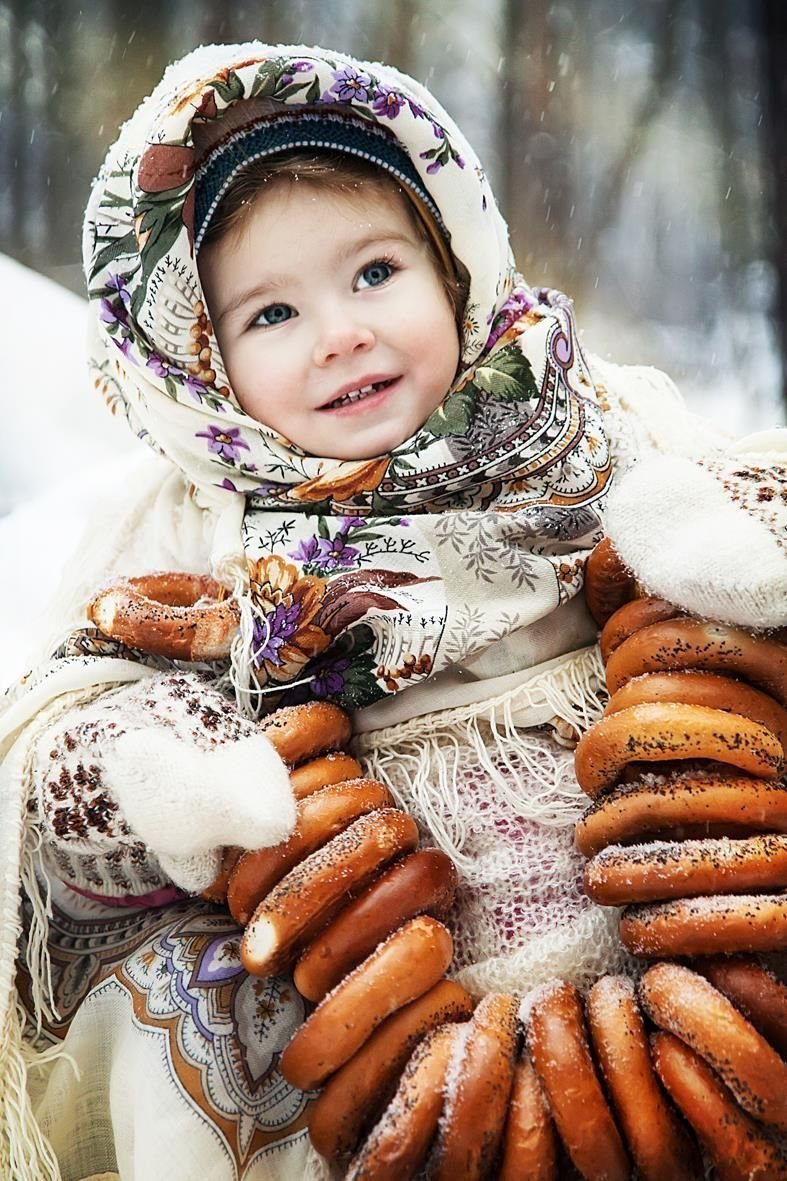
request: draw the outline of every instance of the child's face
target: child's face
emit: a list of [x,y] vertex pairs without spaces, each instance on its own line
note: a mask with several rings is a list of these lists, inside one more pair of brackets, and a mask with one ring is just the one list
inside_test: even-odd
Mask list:
[[453,311],[429,251],[416,232],[402,196],[369,187],[350,192],[324,191],[309,183],[274,184],[257,199],[241,229],[205,246],[198,257],[201,277],[230,383],[244,411],[311,454],[340,459],[364,459],[384,454],[412,435],[441,403],[454,378],[459,358],[459,341]]

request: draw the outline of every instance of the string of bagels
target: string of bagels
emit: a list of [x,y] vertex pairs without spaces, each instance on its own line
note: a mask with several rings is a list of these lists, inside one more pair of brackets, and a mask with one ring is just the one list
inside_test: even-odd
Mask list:
[[[243,930],[240,955],[248,972],[260,976],[292,972],[295,987],[314,1007],[281,1054],[280,1069],[290,1085],[319,1093],[311,1106],[309,1132],[314,1147],[351,1181],[402,1181],[422,1175],[441,1181],[549,1179],[578,1174],[589,1181],[676,1181],[703,1177],[709,1164],[720,1181],[787,1180],[787,1163],[778,1140],[787,1133],[787,992],[768,957],[787,949],[787,789],[783,774],[787,742],[787,636],[764,636],[692,617],[667,601],[645,595],[605,539],[588,558],[585,594],[600,635],[609,699],[602,718],[579,739],[575,755],[576,779],[590,801],[575,830],[576,847],[587,858],[583,888],[598,905],[621,907],[620,938],[629,953],[648,964],[636,982],[625,975],[602,975],[584,996],[570,981],[554,979],[524,997],[492,992],[478,1003],[448,975],[454,950],[447,921],[459,879],[454,864],[441,850],[421,847],[418,826],[348,752],[352,735],[349,715],[327,701],[280,709],[260,723],[290,772],[299,818],[290,839],[272,849],[226,849],[221,874],[204,896],[228,908]],[[158,573],[107,587],[90,603],[89,616],[103,634],[145,651],[188,661],[226,658],[239,620],[237,607],[210,578]]]

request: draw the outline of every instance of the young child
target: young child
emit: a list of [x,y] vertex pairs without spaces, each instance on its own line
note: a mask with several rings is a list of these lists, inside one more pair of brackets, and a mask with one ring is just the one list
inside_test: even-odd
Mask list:
[[[124,1178],[308,1178],[322,1169],[305,1136],[308,1097],[283,1084],[276,1056],[305,1012],[288,979],[252,980],[239,966],[236,928],[223,913],[192,897],[212,882],[223,846],[262,847],[285,839],[295,820],[287,772],[255,722],[278,704],[324,696],[353,709],[359,755],[457,864],[462,882],[454,920],[457,977],[477,996],[494,987],[522,992],[557,972],[581,982],[622,961],[613,916],[582,896],[571,825],[584,807],[572,773],[571,739],[598,714],[601,671],[581,590],[586,554],[606,530],[647,587],[690,609],[755,628],[786,621],[778,434],[760,441],[758,454],[725,454],[722,441],[684,411],[669,381],[650,371],[622,370],[583,355],[567,298],[527,286],[517,272],[483,168],[450,118],[422,87],[393,70],[320,50],[256,44],[208,47],[177,63],[122,131],[91,194],[83,243],[93,326],[91,365],[97,388],[160,455],[101,492],[102,509],[59,623],[69,633],[55,657],[16,691],[3,720],[7,754],[0,797],[7,855],[0,899],[5,929],[3,1176],[78,1179],[109,1169]],[[211,573],[238,597],[242,619],[229,666],[183,667],[112,642],[84,624],[85,603],[102,583],[162,569]],[[22,1031],[11,982],[21,880],[26,896],[19,997],[41,1033]],[[52,1048],[26,1080],[27,1040]]]

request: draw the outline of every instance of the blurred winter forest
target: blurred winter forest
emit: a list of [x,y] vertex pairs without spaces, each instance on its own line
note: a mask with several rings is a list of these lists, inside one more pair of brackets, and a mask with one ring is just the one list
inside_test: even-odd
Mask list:
[[[618,360],[656,364],[670,372],[697,409],[741,433],[783,421],[787,310],[787,2],[783,0],[324,0],[154,0],[1,0],[0,5],[0,251],[80,292],[80,222],[91,179],[119,126],[158,79],[166,63],[204,41],[263,40],[327,45],[362,57],[387,60],[426,82],[465,130],[486,165],[511,230],[519,266],[530,282],[563,288],[573,296],[588,347]],[[31,340],[46,347],[46,327],[40,324]]]

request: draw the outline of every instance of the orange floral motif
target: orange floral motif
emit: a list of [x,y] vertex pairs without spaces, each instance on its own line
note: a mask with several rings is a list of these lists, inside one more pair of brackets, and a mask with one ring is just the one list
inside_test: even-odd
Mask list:
[[260,684],[271,682],[284,684],[297,679],[306,664],[327,648],[331,638],[312,621],[320,607],[327,585],[327,580],[311,576],[301,576],[296,567],[274,553],[250,563],[250,586],[252,602],[255,608],[254,633],[254,659]]
[[372,491],[378,487],[384,476],[390,460],[384,457],[355,463],[343,463],[324,474],[307,481],[291,490],[288,498],[299,501],[318,502],[328,499],[340,504],[357,493]]
[[178,113],[192,102],[211,84],[217,82],[226,86],[230,86],[231,74],[250,65],[262,63],[267,59],[263,57],[256,57],[238,62],[217,71],[209,76],[189,85],[187,91],[177,98],[170,108],[171,113]]

